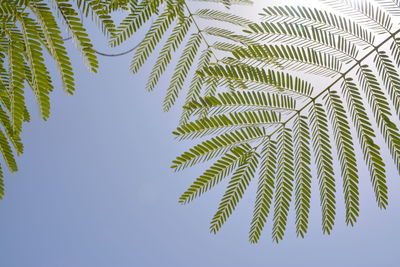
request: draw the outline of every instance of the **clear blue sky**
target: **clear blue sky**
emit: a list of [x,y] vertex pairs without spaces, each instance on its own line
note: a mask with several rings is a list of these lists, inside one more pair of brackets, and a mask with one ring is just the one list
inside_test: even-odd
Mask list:
[[7,196],[0,203],[0,243],[1,267],[191,267],[250,266],[347,267],[400,266],[399,242],[400,238],[400,178],[391,164],[388,173],[391,199],[388,210],[380,211],[376,206],[366,170],[361,165],[361,214],[358,224],[353,228],[345,226],[343,214],[343,201],[339,199],[336,227],[330,237],[321,233],[318,193],[314,192],[310,230],[305,239],[296,238],[293,225],[294,219],[291,213],[285,240],[278,245],[272,243],[269,222],[259,244],[253,245],[248,243],[247,236],[254,198],[254,186],[241,202],[237,211],[217,235],[208,234],[208,226],[224,188],[224,184],[187,206],[181,206],[177,201],[179,195],[204,168],[195,168],[175,175],[169,168],[170,161],[186,147],[175,141],[171,133],[178,117],[178,109],[166,114],[161,111],[161,104],[166,82],[154,93],[144,92],[145,75],[132,76],[129,71],[130,56],[119,58],[101,58],[101,74],[91,76],[80,63],[79,59],[73,52],[76,67],[78,91],[74,96],[67,96],[58,89],[53,95],[53,110],[51,119],[45,123],[39,119],[36,106],[32,106],[33,123],[25,125],[24,140],[26,153],[19,159],[20,172],[6,177]]

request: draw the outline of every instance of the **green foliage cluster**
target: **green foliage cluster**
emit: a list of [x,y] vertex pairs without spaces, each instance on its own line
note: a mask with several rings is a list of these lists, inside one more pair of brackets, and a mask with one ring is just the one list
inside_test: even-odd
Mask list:
[[[400,5],[395,1],[344,1],[321,1],[340,12],[335,12],[300,6],[270,6],[263,9],[260,22],[253,22],[233,14],[224,13],[219,10],[203,9],[193,14],[203,19],[223,22],[228,28],[208,27],[200,31],[204,40],[204,51],[213,50],[212,61],[195,69],[194,78],[199,76],[203,83],[202,90],[196,88],[196,95],[189,86],[180,125],[174,133],[179,140],[203,138],[199,143],[173,160],[172,168],[179,171],[197,164],[216,159],[215,163],[195,180],[178,200],[185,204],[202,195],[224,179],[230,177],[226,191],[211,222],[210,231],[214,233],[219,230],[233,211],[254,177],[258,176],[258,187],[249,236],[250,242],[257,243],[269,215],[273,210],[272,227],[272,237],[277,243],[283,238],[292,201],[294,201],[295,225],[298,236],[304,237],[307,232],[311,201],[312,167],[314,163],[319,189],[323,232],[328,234],[332,232],[335,223],[337,200],[337,179],[341,178],[347,224],[354,225],[359,215],[359,164],[356,157],[357,139],[369,170],[377,204],[381,209],[388,206],[388,194],[386,172],[381,149],[377,144],[378,133],[382,136],[399,171],[400,133],[396,123],[399,112],[399,54],[400,43],[397,35],[400,30],[394,27],[392,20],[399,15]],[[325,89],[314,90],[315,76],[332,81]],[[339,174],[333,168],[336,160],[340,166]],[[208,40],[215,40],[215,36],[220,39],[210,46]],[[358,135],[353,137],[352,126]],[[301,78],[295,74],[307,73]],[[218,87],[210,92],[209,86]]]
[[[177,157],[173,162],[172,168],[177,171],[208,161],[215,160],[178,199],[181,204],[189,203],[229,177],[227,188],[211,221],[210,231],[216,233],[232,214],[253,179],[258,178],[253,217],[250,224],[249,241],[257,243],[268,218],[272,212],[272,239],[277,242],[283,239],[292,202],[294,206],[296,233],[303,238],[307,234],[311,200],[313,173],[315,169],[320,199],[323,233],[331,234],[335,223],[337,196],[337,180],[341,179],[347,225],[354,225],[359,215],[358,160],[356,156],[357,142],[369,171],[377,205],[385,209],[389,203],[385,164],[376,139],[382,136],[400,173],[400,133],[396,122],[400,116],[400,81],[398,69],[400,65],[400,28],[392,22],[400,15],[400,2],[396,0],[320,0],[335,11],[299,6],[266,6],[260,14],[260,22],[231,13],[231,6],[252,4],[246,0],[213,0],[214,9],[200,9],[193,12],[187,0],[77,0],[74,5],[65,0],[51,0],[52,6],[45,0],[0,1],[1,36],[0,43],[0,148],[7,166],[14,172],[17,168],[13,154],[23,152],[20,136],[23,121],[29,121],[29,114],[24,102],[24,89],[27,84],[34,92],[43,118],[48,119],[50,112],[50,93],[54,87],[44,59],[44,53],[48,53],[57,64],[66,92],[73,93],[75,87],[71,65],[61,36],[60,21],[64,23],[89,69],[95,73],[98,67],[96,53],[78,14],[94,19],[114,48],[127,41],[146,25],[150,27],[134,52],[130,68],[133,73],[138,73],[154,52],[160,49],[145,88],[150,91],[155,89],[168,68],[174,69],[166,91],[163,107],[165,111],[170,110],[185,89],[184,105],[179,125],[174,133],[178,140],[199,139],[199,143]],[[112,13],[120,9],[126,15],[118,26],[112,21]],[[315,89],[315,79],[332,81],[325,89]],[[335,161],[340,165],[340,173],[335,173]],[[218,25],[201,27],[204,20],[206,25]]]

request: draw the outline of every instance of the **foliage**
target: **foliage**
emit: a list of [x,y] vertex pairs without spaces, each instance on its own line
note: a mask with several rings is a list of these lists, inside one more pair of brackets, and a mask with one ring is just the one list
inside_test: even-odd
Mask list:
[[[155,89],[168,68],[174,69],[170,82],[167,86],[163,109],[169,111],[187,87],[180,122],[174,134],[178,140],[200,139],[199,143],[177,157],[173,162],[172,168],[177,171],[208,161],[215,160],[178,199],[181,204],[189,203],[229,177],[227,188],[211,221],[210,231],[216,233],[232,214],[251,182],[257,175],[258,183],[249,235],[250,243],[258,242],[269,215],[273,210],[272,225],[272,238],[276,243],[283,239],[287,225],[290,208],[294,209],[297,236],[305,237],[308,228],[314,168],[320,197],[323,233],[330,234],[334,229],[337,201],[336,184],[342,184],[346,224],[355,225],[359,215],[359,182],[357,148],[361,149],[363,158],[368,168],[377,203],[380,208],[386,208],[389,203],[386,172],[382,152],[377,140],[382,136],[400,173],[400,133],[396,123],[400,117],[400,47],[399,28],[394,22],[400,14],[400,2],[385,0],[320,0],[335,11],[297,6],[269,6],[264,8],[257,21],[239,16],[232,11],[232,5],[251,4],[246,0],[215,0],[209,8],[192,11],[189,0],[115,0],[105,1],[77,0],[75,6],[64,0],[52,0],[57,18],[47,2],[40,0],[13,0],[0,3],[1,27],[0,58],[0,120],[2,127],[0,134],[0,148],[7,166],[12,172],[17,170],[13,152],[23,153],[20,137],[23,121],[29,121],[29,114],[24,102],[25,82],[35,94],[43,119],[49,118],[50,104],[49,94],[54,88],[43,56],[46,50],[57,64],[66,92],[72,93],[75,87],[71,65],[60,32],[59,20],[65,24],[89,69],[95,73],[98,67],[96,53],[80,20],[78,12],[96,22],[113,47],[119,46],[146,27],[145,36],[134,51],[130,68],[133,73],[138,73],[152,55],[159,51],[145,87],[150,91]],[[119,10],[126,15],[117,26],[112,19],[112,13]],[[323,90],[315,80],[330,81]],[[1,180],[0,187],[3,195],[3,184]]]
[[[180,155],[173,162],[172,168],[178,171],[197,164],[216,159],[215,164],[205,171],[180,198],[180,203],[186,203],[203,194],[232,173],[232,177],[216,213],[211,222],[211,233],[218,231],[236,207],[253,177],[257,174],[259,180],[249,238],[251,242],[258,242],[269,214],[273,209],[272,228],[272,237],[277,243],[283,238],[292,201],[294,202],[296,233],[303,238],[307,232],[311,202],[312,166],[314,160],[319,189],[323,233],[331,234],[335,223],[337,198],[336,188],[337,180],[341,175],[347,225],[354,225],[359,215],[359,178],[355,139],[359,142],[363,157],[367,165],[378,206],[385,209],[388,204],[388,192],[382,150],[378,145],[376,128],[385,141],[395,164],[400,172],[400,133],[396,123],[399,113],[399,84],[398,75],[400,43],[396,36],[400,31],[392,25],[400,9],[397,2],[385,1],[327,1],[322,1],[339,13],[306,7],[288,6],[270,6],[265,8],[261,14],[262,21],[253,23],[234,14],[221,15],[222,11],[209,9],[196,12],[200,17],[237,25],[228,29],[207,28],[201,32],[226,39],[216,42],[215,46],[207,46],[204,51],[213,50],[215,61],[202,64],[195,70],[194,79],[199,76],[204,80],[204,94],[197,86],[195,95],[189,91],[183,112],[184,116],[174,134],[181,140],[202,138],[201,142]],[[325,89],[314,90],[316,77],[331,81]],[[210,80],[217,84],[218,89],[207,95],[207,84]],[[236,149],[248,149],[238,156]],[[339,173],[335,172],[335,164],[340,164]],[[234,31],[238,26],[242,29],[242,33]],[[352,126],[358,135],[353,137]]]

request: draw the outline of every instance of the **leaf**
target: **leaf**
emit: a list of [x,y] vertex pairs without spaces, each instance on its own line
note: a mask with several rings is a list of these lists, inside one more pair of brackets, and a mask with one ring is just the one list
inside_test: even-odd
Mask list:
[[297,71],[303,71],[319,75],[325,75],[331,77],[340,72],[342,65],[339,60],[329,54],[316,51],[310,48],[306,48],[284,45],[251,45],[246,48],[239,48],[232,53],[234,57],[248,63],[256,61],[267,64],[269,60],[280,60],[279,63],[285,68]]
[[24,94],[25,66],[25,61],[22,54],[24,50],[23,43],[23,38],[18,30],[14,28],[10,32],[10,45],[8,48],[9,70],[10,79],[9,77],[10,84],[11,106],[10,104],[11,119],[13,130],[15,134],[19,134],[22,129],[22,122],[24,118],[24,107],[25,105]]
[[313,26],[309,26],[298,23],[285,23],[262,22],[258,23],[250,24],[245,32],[248,33],[259,42],[261,41],[266,42],[278,42],[296,46],[306,47],[314,49],[317,51],[321,51],[328,52],[346,63],[348,63],[357,58],[358,52],[358,47],[352,42],[341,35]]
[[336,91],[332,91],[330,90],[327,95],[326,102],[326,106],[328,111],[329,117],[332,122],[334,136],[336,143],[339,159],[341,166],[341,173],[343,180],[344,197],[346,213],[346,223],[353,226],[356,222],[359,214],[359,194],[358,183],[359,179],[357,162],[353,145],[354,143],[348,122],[349,120],[344,109],[344,105]]
[[41,26],[46,43],[47,47],[49,50],[56,63],[60,73],[65,91],[71,95],[75,90],[75,82],[74,80],[72,66],[66,50],[62,39],[60,30],[54,17],[49,7],[45,4],[40,2],[34,1],[30,1],[30,8],[37,18]]
[[388,203],[388,195],[385,169],[385,165],[380,154],[380,147],[374,142],[375,136],[373,129],[363,103],[364,102],[360,95],[358,88],[351,78],[345,78],[342,85],[343,94],[347,104],[352,119],[357,132],[359,141],[362,149],[364,158],[368,166],[375,195],[378,206],[382,208],[386,207]]
[[269,138],[262,142],[262,146],[261,157],[260,170],[256,198],[251,225],[249,236],[250,243],[256,243],[258,242],[267,219],[270,209],[273,197],[276,166],[276,142],[269,139]]
[[238,128],[249,127],[263,127],[263,125],[272,124],[278,124],[280,121],[280,114],[272,111],[261,110],[259,111],[235,112],[227,115],[223,114],[214,116],[201,118],[193,122],[181,125],[174,133],[180,140],[187,139],[191,139],[200,137],[211,134],[217,134],[231,131]]
[[193,21],[191,18],[186,18],[183,22],[178,24],[173,30],[172,33],[164,45],[160,53],[149,77],[148,81],[146,85],[147,90],[149,91],[153,90],[162,74],[170,63],[172,57],[172,53],[176,51],[186,35]]
[[186,78],[194,60],[200,46],[202,38],[199,33],[194,33],[190,38],[182,54],[176,67],[170,83],[167,89],[167,93],[164,100],[163,107],[164,111],[168,111],[175,102]]
[[308,226],[308,219],[310,210],[311,188],[311,181],[312,179],[310,166],[311,162],[310,135],[309,128],[307,124],[307,117],[298,114],[295,119],[293,129],[294,135],[293,142],[294,158],[294,169],[295,191],[295,200],[296,222],[296,233],[303,238],[307,232]]
[[377,69],[379,73],[382,78],[383,82],[398,115],[400,118],[400,75],[396,68],[394,64],[386,53],[385,51],[378,51],[374,59]]
[[310,7],[298,6],[270,6],[264,8],[261,14],[262,17],[270,22],[295,23],[314,27],[329,32],[338,34],[350,41],[362,46],[373,45],[376,37],[369,31],[349,18],[343,17],[331,12]]
[[129,38],[138,30],[157,12],[158,8],[164,1],[162,0],[144,0],[139,3],[134,3],[130,9],[130,13],[126,16],[117,28],[111,39],[110,44],[112,47],[116,47]]
[[22,26],[23,32],[24,43],[25,43],[26,54],[29,60],[32,76],[30,84],[35,94],[39,107],[42,117],[45,121],[49,118],[50,114],[50,101],[49,94],[53,88],[50,76],[44,61],[42,49],[40,45],[40,34],[36,24],[32,19],[23,16],[20,20]]
[[82,56],[90,71],[96,73],[98,68],[98,60],[90,40],[87,33],[80,20],[76,11],[73,7],[68,0],[53,0],[56,4],[57,10],[62,18],[66,24],[71,35],[77,47],[80,51]]
[[167,10],[157,18],[158,19],[154,22],[137,48],[131,63],[130,69],[133,73],[137,73],[144,63],[148,58],[159,42],[174,20],[175,18],[175,13],[171,13],[169,10]]
[[219,65],[209,66],[205,67],[198,72],[199,75],[207,77],[214,77],[221,80],[247,82],[253,82],[260,83],[264,85],[271,86],[283,91],[285,90],[299,94],[301,96],[310,97],[313,91],[313,88],[311,84],[297,77],[293,76],[288,73],[270,70],[266,71],[261,68],[257,68],[246,65],[227,65],[223,66]]
[[2,154],[8,168],[11,172],[16,172],[18,169],[16,161],[8,141],[7,140],[6,136],[4,135],[3,131],[0,130],[0,150]]
[[173,162],[172,168],[178,171],[190,166],[192,166],[199,163],[204,162],[223,154],[234,147],[247,143],[261,139],[266,136],[265,129],[261,128],[243,128],[232,132],[228,132],[218,136],[216,136],[197,145],[196,145],[176,158]]
[[369,103],[372,109],[376,122],[388,146],[393,159],[395,163],[399,173],[400,173],[400,134],[396,124],[391,121],[390,117],[392,116],[388,102],[385,96],[380,87],[380,85],[377,79],[373,73],[368,67],[367,65],[361,65],[357,72],[361,86],[365,93],[367,97]]
[[283,238],[286,227],[290,204],[292,196],[294,176],[294,162],[293,147],[291,129],[289,128],[281,127],[278,132],[277,141],[277,170],[275,188],[274,213],[272,235],[273,240],[277,243]]
[[109,37],[111,35],[116,31],[113,19],[109,13],[108,7],[109,3],[104,3],[100,1],[94,0],[77,0],[77,6],[86,17],[91,16],[92,20],[96,22],[101,29],[104,34]]
[[337,10],[343,14],[348,16],[355,20],[361,24],[366,26],[373,30],[379,34],[382,34],[391,31],[392,25],[391,19],[389,15],[383,10],[378,6],[374,5],[370,2],[363,0],[320,0],[323,2]]
[[233,171],[248,152],[250,148],[248,145],[244,145],[240,147],[235,147],[225,154],[218,160],[199,177],[195,181],[181,196],[178,201],[182,204],[185,204],[200,196],[207,191],[208,191],[216,185],[223,179],[229,175]]
[[195,15],[201,18],[209,20],[214,20],[228,23],[240,26],[247,26],[247,25],[252,23],[252,21],[246,18],[233,14],[226,12],[222,12],[217,10],[207,9],[202,9],[197,11]]
[[320,203],[322,210],[322,227],[323,233],[327,233],[330,234],[333,228],[336,212],[335,187],[335,183],[333,167],[333,159],[331,153],[332,149],[330,144],[327,120],[327,117],[322,105],[318,103],[313,103],[310,110],[310,126],[312,133],[312,141],[314,149],[316,166],[317,166],[317,174],[319,179],[320,195]]
[[215,114],[227,112],[258,110],[272,109],[277,110],[295,110],[296,102],[293,98],[283,95],[250,91],[233,91],[235,92],[224,93],[220,93],[215,96],[211,96],[200,98],[196,101],[193,101],[184,107],[185,108],[196,114],[203,109],[208,108],[210,109],[211,114]]
[[211,233],[216,233],[222,226],[226,221],[235,209],[239,201],[242,197],[249,184],[255,173],[258,163],[258,154],[254,152],[250,152],[249,154],[243,161],[238,168],[233,174],[226,191],[222,198],[217,211],[213,217],[211,222],[210,229]]
[[[189,87],[186,97],[184,106],[188,105],[193,101],[200,97],[202,88],[204,83],[204,79],[197,73],[195,73],[192,78]],[[212,50],[210,48],[206,48],[208,49],[203,50],[199,58],[198,62],[197,69],[201,69],[209,64],[210,64],[212,54],[213,54]],[[189,109],[183,109],[180,121],[180,125],[186,123],[189,119],[191,114]]]

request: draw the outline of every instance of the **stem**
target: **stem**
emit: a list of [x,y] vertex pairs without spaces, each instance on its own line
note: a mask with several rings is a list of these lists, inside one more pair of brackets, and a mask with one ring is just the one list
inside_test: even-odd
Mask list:
[[[211,48],[211,45],[209,44],[202,31],[195,19],[193,14],[190,10],[189,6],[187,5],[186,0],[184,4],[189,14],[189,15],[192,19],[194,24],[198,31],[200,36],[201,36],[208,48]],[[211,52],[216,61],[218,62],[220,61],[212,49]]]

